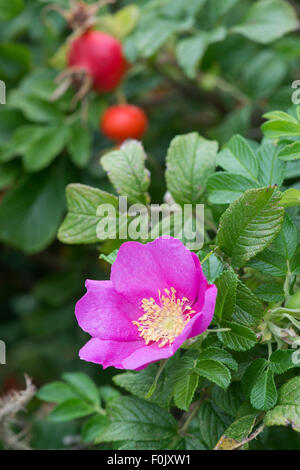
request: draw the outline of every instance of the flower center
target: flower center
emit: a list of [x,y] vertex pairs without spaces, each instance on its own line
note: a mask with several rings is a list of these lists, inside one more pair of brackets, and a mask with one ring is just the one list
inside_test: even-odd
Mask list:
[[136,321],[131,322],[137,326],[140,336],[143,337],[147,345],[151,341],[160,342],[159,347],[164,347],[167,343],[172,344],[177,336],[179,336],[190,319],[190,315],[196,312],[188,305],[189,299],[185,297],[181,299],[177,298],[175,289],[172,287],[169,289],[163,289],[166,295],[162,295],[160,290],[158,291],[159,295],[159,305],[155,302],[154,298],[142,298],[142,307],[145,313]]

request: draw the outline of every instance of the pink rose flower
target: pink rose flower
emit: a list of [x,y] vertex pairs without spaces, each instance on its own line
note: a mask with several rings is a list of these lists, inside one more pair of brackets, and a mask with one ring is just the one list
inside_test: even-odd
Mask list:
[[187,249],[178,239],[162,237],[150,243],[126,242],[120,247],[116,260],[112,266],[110,281],[86,281],[87,293],[77,302],[75,312],[80,327],[92,336],[79,353],[80,358],[87,361],[102,364],[104,368],[111,366],[118,368],[139,370],[144,368],[150,363],[171,357],[185,340],[196,336],[205,331],[211,322],[214,313],[217,290],[216,285],[209,285],[202,271],[198,257]]

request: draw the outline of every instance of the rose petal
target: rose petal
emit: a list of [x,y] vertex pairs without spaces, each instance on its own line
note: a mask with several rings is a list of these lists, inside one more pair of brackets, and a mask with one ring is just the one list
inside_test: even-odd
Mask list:
[[195,264],[197,274],[198,288],[197,298],[192,307],[196,312],[200,312],[204,304],[206,290],[208,289],[208,285],[207,280],[203,273],[202,268],[200,261],[198,257],[195,253],[191,253]]
[[158,303],[158,290],[174,287],[179,298],[186,297],[193,303],[198,293],[198,276],[191,252],[178,240],[171,237],[167,238],[159,238],[152,242],[146,244],[142,244],[138,242],[126,242],[120,247],[117,258],[112,267],[111,274],[111,280],[116,290],[125,296],[132,302],[140,305],[141,299],[153,297]]
[[[201,311],[192,318],[194,321],[193,326],[189,335],[188,338],[191,338],[200,334],[204,332],[208,327],[212,320],[214,313],[217,293],[217,289],[215,285],[209,285],[205,293],[205,299]],[[193,309],[197,310],[197,301],[192,307]]]
[[103,365],[103,368],[106,368],[110,366],[123,369],[124,368],[122,364],[123,359],[129,356],[134,351],[139,348],[144,341],[139,340],[137,341],[131,341],[125,342],[110,340],[104,340],[96,338],[91,338],[81,349],[79,352],[79,357],[83,360]]
[[139,339],[137,327],[132,324],[132,319],[137,317],[140,313],[136,305],[132,305],[127,299],[115,291],[111,281],[96,281],[86,280],[87,293],[77,302],[75,309],[75,314],[78,322],[81,328],[92,336],[106,340],[111,339],[119,341],[133,341]]

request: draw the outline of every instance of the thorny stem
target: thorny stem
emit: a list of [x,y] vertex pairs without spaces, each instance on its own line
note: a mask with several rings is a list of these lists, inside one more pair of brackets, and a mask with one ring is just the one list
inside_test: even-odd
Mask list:
[[169,359],[165,359],[160,361],[159,369],[158,370],[155,378],[149,390],[145,396],[146,399],[152,398],[151,397],[155,391],[157,384],[159,378],[168,360]]

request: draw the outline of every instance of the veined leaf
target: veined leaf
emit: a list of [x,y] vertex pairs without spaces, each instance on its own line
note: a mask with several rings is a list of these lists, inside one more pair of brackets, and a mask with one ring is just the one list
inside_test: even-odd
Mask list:
[[258,183],[258,174],[259,168],[258,161],[255,154],[248,143],[243,137],[239,135],[234,135],[230,140],[227,145],[225,149],[220,152],[217,156],[217,164],[221,166],[226,170],[231,173],[238,174],[243,176],[248,179],[252,180],[256,183]]
[[104,155],[100,161],[109,178],[116,190],[121,195],[128,196],[129,201],[132,203],[140,203],[144,204],[148,202],[149,198],[147,192],[150,183],[149,172],[146,170],[145,165],[146,154],[141,143],[135,140],[131,140],[124,143],[119,150],[115,150]]
[[284,179],[285,167],[285,163],[279,160],[278,155],[278,150],[275,145],[269,142],[262,144],[257,152],[257,156],[259,164],[259,173],[258,178],[260,182],[263,186],[274,185],[276,184],[279,188],[282,184]]
[[252,180],[248,179],[241,175],[225,172],[217,172],[209,178],[207,188],[209,193],[208,198],[211,203],[216,204],[228,204],[233,202],[247,190],[257,186],[259,185]]
[[48,420],[56,422],[63,422],[90,415],[95,411],[93,407],[85,402],[79,399],[70,399],[59,404],[53,409],[49,415]]
[[238,367],[238,364],[229,352],[223,349],[217,347],[211,346],[203,349],[198,357],[199,360],[210,359],[217,360],[215,361],[221,362],[232,370],[237,371]]
[[63,379],[72,386],[75,390],[82,398],[95,405],[99,406],[100,402],[99,391],[97,387],[90,377],[83,373],[77,372],[72,373],[67,373],[63,374]]
[[216,279],[216,284],[218,291],[216,302],[215,311],[215,317],[218,319],[226,319],[230,318],[235,308],[237,284],[238,280],[237,276],[232,269],[224,270],[220,276]]
[[223,344],[230,349],[237,351],[245,351],[252,348],[256,343],[256,336],[254,332],[249,328],[236,322],[222,321],[222,328],[230,328],[230,331],[223,331],[217,333],[218,337]]
[[167,411],[152,403],[138,398],[128,397],[121,397],[112,401],[108,406],[108,411],[110,423],[101,436],[101,441],[105,442],[125,440],[131,440],[133,435],[137,441],[147,441],[173,438],[177,432],[177,424],[175,419]]
[[67,186],[66,192],[68,209],[68,213],[59,230],[58,235],[59,240],[67,244],[86,243],[95,243],[99,240],[97,236],[97,224],[100,222],[101,218],[97,213],[98,207],[104,204],[110,204],[113,208],[117,208],[118,204],[118,200],[115,196],[96,188],[80,184],[71,184]]
[[189,134],[175,137],[171,142],[168,150],[167,159],[166,179],[168,188],[177,203],[183,204],[188,203],[195,203],[200,202],[202,194],[206,187],[208,178],[213,172],[215,168],[215,158],[218,144],[214,141],[209,141],[201,137],[196,133]]
[[300,205],[300,190],[292,188],[289,189],[282,193],[282,198],[281,196],[280,204],[284,207],[291,207]]
[[280,230],[282,224],[284,211],[279,205],[280,194],[275,187],[248,190],[227,209],[220,219],[219,229],[217,235],[217,244],[224,252],[232,258],[232,262],[234,266],[239,267],[243,266],[247,261],[268,246],[276,236]]
[[277,392],[274,380],[274,374],[270,368],[268,368],[259,376],[252,389],[250,395],[250,400],[253,407],[259,410],[266,411],[274,407],[277,401]]
[[209,359],[199,359],[194,370],[198,374],[208,379],[215,383],[222,388],[226,389],[230,385],[231,376],[230,372],[227,367],[223,364],[215,360]]
[[300,142],[298,141],[291,144],[287,145],[279,151],[278,157],[279,159],[287,161],[292,160],[296,160],[300,159]]
[[199,381],[199,376],[195,372],[186,376],[181,377],[176,383],[174,391],[174,400],[177,407],[181,409],[186,411],[188,410],[192,400]]

